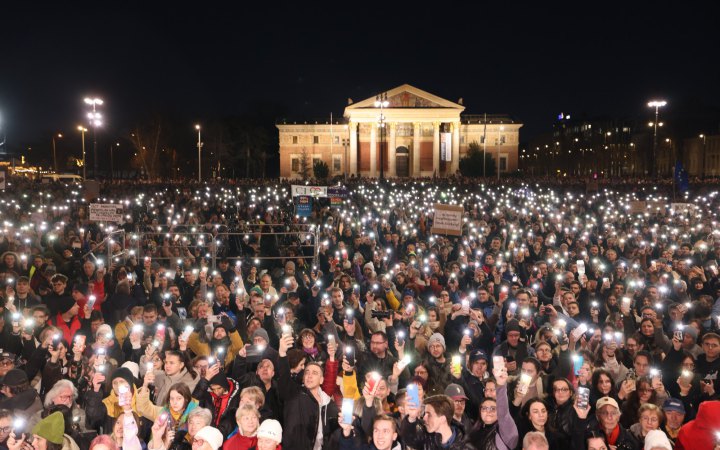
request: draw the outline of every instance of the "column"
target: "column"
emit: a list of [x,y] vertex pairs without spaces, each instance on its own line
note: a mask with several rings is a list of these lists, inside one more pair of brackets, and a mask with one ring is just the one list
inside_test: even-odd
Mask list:
[[452,132],[452,159],[451,164],[450,175],[454,175],[458,171],[460,158],[459,154],[460,136],[460,122],[456,122],[451,124]]
[[357,174],[358,151],[357,144],[357,128],[358,124],[355,122],[349,122],[348,126],[350,135],[349,138],[350,145],[349,156],[349,174]]
[[440,174],[440,137],[439,132],[440,126],[440,122],[433,122],[433,171],[438,177]]
[[420,147],[421,131],[420,126],[422,125],[418,122],[414,122],[413,140],[412,163],[412,168],[411,177],[420,177]]
[[376,169],[377,171],[377,125],[371,122],[370,125],[370,177],[377,177]]
[[387,177],[397,177],[396,170],[396,123],[393,122],[386,125],[389,126],[389,133],[388,156],[388,160]]

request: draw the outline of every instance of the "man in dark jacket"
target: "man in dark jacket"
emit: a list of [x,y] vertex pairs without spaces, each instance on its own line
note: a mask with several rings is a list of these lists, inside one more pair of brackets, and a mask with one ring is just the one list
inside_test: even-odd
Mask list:
[[640,445],[636,438],[627,430],[620,425],[619,422],[621,413],[617,402],[612,397],[601,397],[596,404],[596,413],[598,421],[598,429],[606,438],[607,443],[618,450],[636,450],[640,449]]
[[192,394],[194,398],[198,399],[199,406],[210,410],[213,414],[212,425],[219,430],[226,436],[236,427],[236,423],[235,414],[239,406],[240,396],[241,389],[236,381],[230,378],[227,378],[219,363],[217,363],[207,369],[205,376],[199,380]]
[[301,386],[291,380],[290,369],[288,361],[287,352],[294,342],[292,336],[285,336],[280,341],[278,375],[279,373],[278,387],[280,395],[284,402],[283,411],[284,415],[282,447],[285,450],[321,450],[329,442],[331,434],[338,428],[338,409],[332,398],[323,391],[324,372],[322,367],[315,363],[306,364],[303,377],[303,385]]
[[5,398],[0,403],[0,409],[6,409],[14,412],[15,416],[24,418],[27,420],[43,408],[37,391],[30,386],[28,378],[25,372],[19,369],[11,369],[0,379],[1,391]]
[[465,431],[462,425],[453,419],[454,406],[452,400],[444,395],[430,396],[424,400],[425,412],[422,421],[418,420],[419,410],[419,405],[407,404],[406,409],[407,415],[401,423],[400,434],[402,439],[405,444],[415,449],[432,450],[474,450],[473,446],[465,441]]

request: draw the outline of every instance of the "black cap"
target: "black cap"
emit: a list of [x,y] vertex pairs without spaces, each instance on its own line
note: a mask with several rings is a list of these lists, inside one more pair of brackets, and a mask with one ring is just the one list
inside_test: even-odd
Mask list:
[[27,375],[23,370],[17,369],[12,369],[7,372],[5,376],[0,378],[0,385],[11,387],[16,387],[29,382]]
[[12,360],[14,362],[16,359],[16,355],[13,353],[6,351],[0,350],[0,361],[2,361],[8,359]]

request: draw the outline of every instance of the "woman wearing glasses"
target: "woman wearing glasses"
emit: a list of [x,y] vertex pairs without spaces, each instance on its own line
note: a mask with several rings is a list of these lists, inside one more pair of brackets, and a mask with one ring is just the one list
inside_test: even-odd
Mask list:
[[573,400],[574,390],[570,381],[564,378],[558,378],[553,381],[551,391],[551,395],[548,399],[550,410],[548,423],[561,437],[564,442],[569,440],[576,422],[577,415],[574,408],[574,404]]
[[629,430],[630,432],[640,443],[644,448],[645,438],[651,430],[659,430],[664,418],[664,413],[656,404],[646,403],[639,408],[639,422],[632,425]]
[[468,440],[477,450],[512,450],[518,445],[518,429],[510,413],[507,389],[507,370],[503,368],[494,368],[493,373],[495,377],[496,398],[487,397],[480,403],[480,418],[468,436]]

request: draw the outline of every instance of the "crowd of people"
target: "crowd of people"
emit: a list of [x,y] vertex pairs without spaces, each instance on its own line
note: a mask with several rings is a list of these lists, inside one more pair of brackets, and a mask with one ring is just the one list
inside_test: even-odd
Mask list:
[[[720,230],[717,223],[720,199],[711,187],[699,185],[673,200],[671,186],[648,182],[624,183],[589,192],[581,182],[514,180],[485,184],[466,179],[383,182],[359,179],[348,181],[344,198],[314,198],[310,214],[298,216],[289,182],[211,183],[200,185],[115,183],[102,186],[99,196],[88,200],[81,186],[10,178],[0,201],[0,450],[326,450],[464,449],[720,450]],[[463,208],[460,230],[434,229],[436,203]],[[91,221],[90,203],[117,204],[122,217],[114,223]]]

